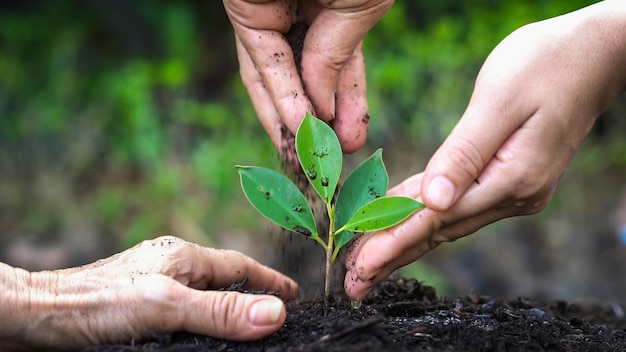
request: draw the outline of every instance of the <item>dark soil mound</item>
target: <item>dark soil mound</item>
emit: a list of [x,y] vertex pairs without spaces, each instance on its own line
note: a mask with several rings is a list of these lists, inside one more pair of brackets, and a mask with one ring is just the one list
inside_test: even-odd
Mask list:
[[188,334],[177,334],[155,337],[155,340],[138,346],[102,346],[89,350],[98,352],[121,351],[392,351],[396,352],[405,351],[626,351],[626,319],[623,305],[611,305],[572,303],[562,301],[548,302],[534,302],[522,299],[505,301],[474,295],[453,299],[436,297],[434,289],[412,280],[398,279],[383,282],[367,297],[360,309],[353,309],[348,301],[333,301],[327,311],[322,299],[287,302],[288,315],[284,327],[273,335],[258,341],[241,343]]

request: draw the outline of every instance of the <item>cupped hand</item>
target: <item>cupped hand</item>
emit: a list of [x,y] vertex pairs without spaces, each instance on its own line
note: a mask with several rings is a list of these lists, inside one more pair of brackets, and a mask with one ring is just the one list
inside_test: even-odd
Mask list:
[[626,81],[626,12],[620,1],[607,1],[573,13],[523,27],[510,35],[493,50],[481,69],[469,104],[460,121],[429,162],[424,172],[409,178],[388,192],[421,199],[427,207],[396,227],[365,236],[356,241],[347,258],[346,292],[352,299],[359,299],[394,270],[417,259],[443,242],[453,241],[499,219],[538,212],[546,206],[560,178],[581,142],[592,126],[596,118],[616,95],[623,91]]
[[252,340],[271,334],[282,326],[286,313],[282,299],[272,295],[257,295],[211,290],[228,287],[247,278],[246,289],[279,291],[283,298],[293,298],[297,296],[298,287],[294,281],[236,251],[205,248],[169,235],[142,243],[126,251],[83,267],[52,272],[32,273],[29,328],[23,338],[28,344],[69,349],[100,344],[139,341],[151,334],[183,331],[234,340]]
[[[330,123],[336,132],[344,151],[350,153],[360,148],[365,141],[369,116],[366,99],[366,82],[361,43],[364,36],[392,4],[394,0],[224,0],[224,6],[234,28],[241,76],[261,123],[280,152],[289,151],[293,136],[304,114],[308,112]],[[295,63],[294,54],[285,36],[296,22],[305,22],[309,27],[303,42],[301,63]],[[301,64],[301,72],[298,72],[297,64]]]

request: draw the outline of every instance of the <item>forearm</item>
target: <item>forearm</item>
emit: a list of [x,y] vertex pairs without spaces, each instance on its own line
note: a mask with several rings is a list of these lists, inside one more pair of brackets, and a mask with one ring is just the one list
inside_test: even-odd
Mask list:
[[[615,23],[614,27],[613,40],[615,41],[618,48],[616,55],[616,66],[618,70],[618,78],[621,84],[618,94],[624,93],[626,90],[626,7],[622,0],[610,0],[605,2],[607,3],[608,11],[614,19]],[[602,21],[601,16],[597,20]]]
[[30,304],[30,282],[31,274],[24,270],[12,267],[0,262],[0,317],[0,350],[19,350],[24,341],[29,326]]
[[604,85],[605,99],[602,111],[614,97],[624,92],[626,88],[626,7],[623,0],[606,0],[565,16],[571,16],[571,20],[574,25],[572,33],[572,45],[577,42],[583,43],[577,48],[584,52],[581,58],[590,60],[598,77],[595,81],[598,85]]
[[69,277],[62,271],[53,271],[31,272],[0,263],[0,329],[0,351],[14,351],[31,350],[45,347],[46,350],[52,350],[53,346],[69,347],[74,337],[67,335],[68,330],[81,335],[80,329],[85,327],[78,324],[72,329],[66,329],[81,320],[74,315],[80,315],[85,303],[89,303],[87,298],[91,296],[84,292],[79,300],[74,291],[86,291],[84,286],[88,286],[89,278],[79,280],[76,285],[60,284],[60,276]]
[[573,152],[589,131],[595,120],[608,106],[615,97],[623,92],[626,86],[626,8],[621,0],[607,0],[570,13],[521,27],[506,38],[494,49],[485,62],[478,76],[470,104],[470,110],[482,110],[495,91],[502,100],[516,101],[526,110],[518,112],[517,117],[536,114],[549,115],[555,124],[567,126]]

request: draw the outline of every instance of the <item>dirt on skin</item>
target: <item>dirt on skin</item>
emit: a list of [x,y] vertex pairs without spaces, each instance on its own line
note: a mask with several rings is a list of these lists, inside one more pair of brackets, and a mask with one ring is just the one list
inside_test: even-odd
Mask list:
[[285,324],[278,332],[266,338],[251,342],[234,342],[202,336],[183,333],[168,335],[156,335],[152,341],[139,345],[122,345],[102,346],[86,350],[91,352],[154,351],[382,351],[621,351],[626,351],[626,328],[625,305],[605,305],[590,303],[570,303],[562,301],[536,302],[520,298],[506,301],[477,295],[454,298],[438,298],[433,288],[416,281],[401,279],[386,280],[368,295],[359,309],[352,308],[349,301],[332,301],[328,310],[321,299],[293,301],[286,302],[288,312]]

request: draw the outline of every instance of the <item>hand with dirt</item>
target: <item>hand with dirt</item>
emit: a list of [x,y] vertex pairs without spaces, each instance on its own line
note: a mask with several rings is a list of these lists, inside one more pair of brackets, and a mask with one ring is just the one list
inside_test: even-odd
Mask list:
[[503,40],[488,57],[479,73],[469,105],[457,125],[429,162],[424,172],[412,177],[390,190],[389,194],[404,195],[423,200],[427,207],[395,228],[368,235],[355,243],[346,263],[349,271],[345,280],[346,293],[353,299],[360,298],[395,269],[414,261],[443,242],[450,242],[467,235],[486,225],[507,217],[536,213],[546,206],[557,184],[581,142],[590,130],[596,118],[626,86],[626,7],[621,0],[607,0],[566,15],[521,27]]
[[369,115],[366,99],[366,86],[364,62],[361,47],[363,37],[391,6],[394,0],[224,0],[224,6],[234,28],[241,76],[259,118],[262,124],[276,147],[290,163],[297,161],[292,153],[293,136],[306,111],[329,123],[336,132],[344,151],[348,153],[354,152],[362,146],[366,138]]
[[285,299],[297,297],[298,286],[292,280],[238,252],[201,247],[175,237],[165,236],[141,244],[108,258],[82,267],[63,270],[31,273],[0,263],[0,317],[0,350],[17,350],[25,348],[60,349],[74,350],[93,345],[139,341],[154,334],[184,331],[233,340],[254,340],[270,334],[282,327],[286,312],[282,299],[272,295],[257,295],[228,291],[212,291],[207,289],[223,288],[247,279],[246,289],[278,290]]

